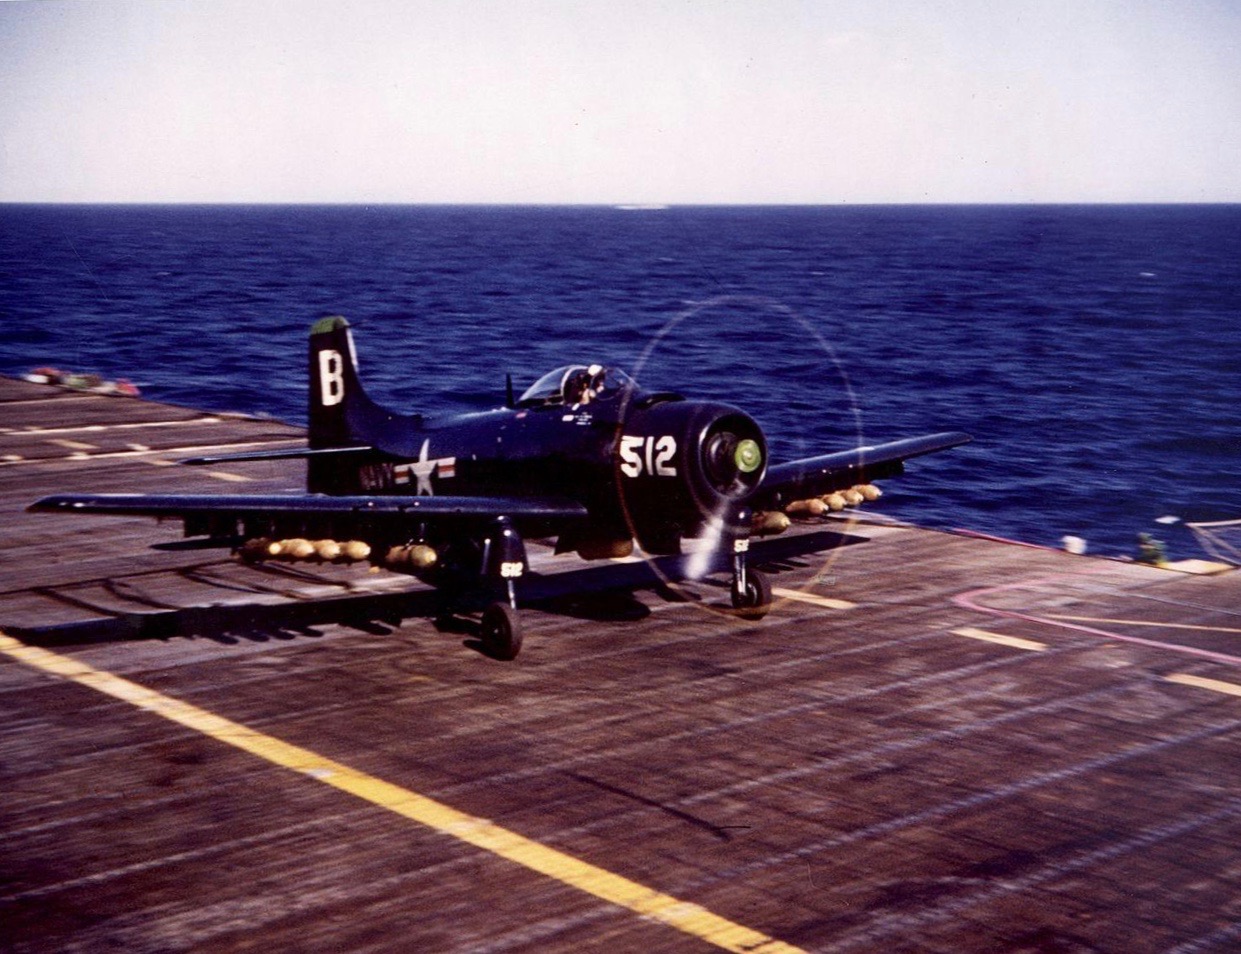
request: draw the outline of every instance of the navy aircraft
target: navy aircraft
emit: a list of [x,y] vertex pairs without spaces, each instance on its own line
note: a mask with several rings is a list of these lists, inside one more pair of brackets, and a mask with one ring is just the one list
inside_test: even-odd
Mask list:
[[966,433],[940,433],[771,465],[763,432],[751,417],[735,406],[642,389],[622,371],[597,365],[565,366],[543,376],[517,398],[509,381],[504,408],[438,418],[397,414],[371,401],[360,384],[350,325],[334,315],[315,322],[310,333],[308,447],[197,458],[184,463],[197,464],[299,458],[307,460],[306,494],[231,495],[65,494],[39,499],[30,510],[181,519],[185,534],[235,548],[242,560],[363,560],[425,579],[452,595],[491,593],[481,624],[483,648],[494,658],[514,659],[523,637],[517,609],[518,583],[528,570],[525,539],[556,538],[556,550],[594,560],[630,555],[635,541],[648,555],[680,554],[683,540],[699,538],[699,550],[731,564],[731,605],[741,618],[760,619],[770,608],[773,592],[763,573],[746,565],[750,538],[787,528],[786,512],[820,513],[879,493],[871,481],[902,473],[904,460],[969,442]]

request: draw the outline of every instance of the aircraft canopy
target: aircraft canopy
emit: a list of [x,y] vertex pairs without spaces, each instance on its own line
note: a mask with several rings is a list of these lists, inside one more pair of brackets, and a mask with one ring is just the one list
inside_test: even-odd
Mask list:
[[595,365],[569,365],[558,368],[539,378],[517,401],[517,407],[531,408],[581,404],[612,397],[621,392],[635,387],[633,380],[621,370]]

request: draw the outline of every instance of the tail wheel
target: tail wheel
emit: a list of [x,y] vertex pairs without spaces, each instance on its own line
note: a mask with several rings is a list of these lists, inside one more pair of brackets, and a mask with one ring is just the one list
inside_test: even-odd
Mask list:
[[756,620],[763,618],[770,610],[773,599],[771,585],[765,574],[750,568],[746,573],[744,586],[734,585],[732,591],[732,605],[741,619]]
[[482,615],[481,626],[481,642],[486,653],[493,658],[507,661],[516,658],[522,646],[522,630],[520,617],[516,609],[506,603],[496,602],[488,606]]

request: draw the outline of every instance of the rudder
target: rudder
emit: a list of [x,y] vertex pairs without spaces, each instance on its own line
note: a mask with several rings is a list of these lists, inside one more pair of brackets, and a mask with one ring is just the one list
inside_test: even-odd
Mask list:
[[313,449],[351,446],[369,442],[364,436],[355,432],[360,421],[357,412],[358,405],[372,405],[362,389],[357,374],[356,358],[349,322],[341,316],[328,316],[319,320],[311,327],[309,343],[309,446]]
[[[319,320],[311,327],[309,340],[308,445],[311,450],[375,447],[394,415],[375,404],[366,394],[358,378],[355,352],[349,322],[341,316],[328,316]],[[353,454],[310,456],[307,460],[307,489],[313,493],[344,494],[362,492],[365,488],[361,476],[366,461]]]

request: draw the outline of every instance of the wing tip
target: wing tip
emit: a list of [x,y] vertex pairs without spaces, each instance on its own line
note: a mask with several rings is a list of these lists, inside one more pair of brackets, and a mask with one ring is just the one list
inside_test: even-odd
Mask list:
[[57,512],[71,509],[82,504],[75,502],[75,498],[69,495],[51,495],[39,499],[30,504],[25,508],[26,512],[35,513]]

